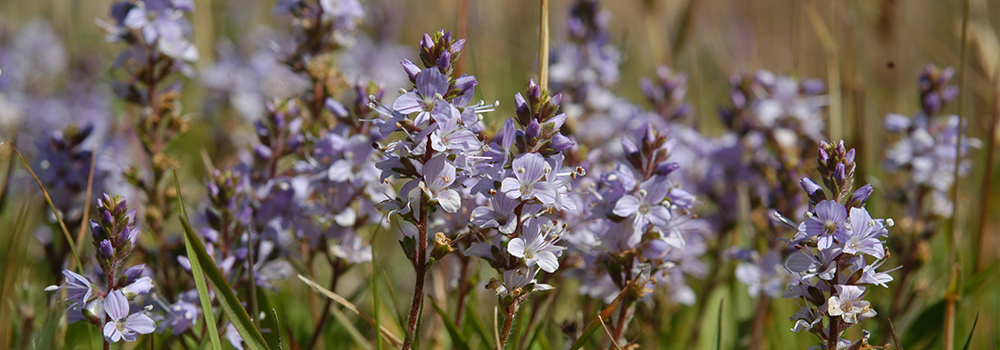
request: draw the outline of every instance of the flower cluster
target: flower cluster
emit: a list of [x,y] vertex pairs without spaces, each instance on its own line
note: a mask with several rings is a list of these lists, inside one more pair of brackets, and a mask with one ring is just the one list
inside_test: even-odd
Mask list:
[[[191,35],[191,24],[183,17],[184,13],[194,11],[194,2],[190,0],[140,0],[138,1],[121,1],[112,5],[111,14],[114,20],[114,24],[105,26],[109,32],[108,41],[122,41],[137,49],[142,48],[140,52],[130,52],[127,57],[120,58],[139,59],[142,51],[150,55],[161,54],[181,64],[197,60],[198,52],[194,45],[188,39]],[[154,62],[159,61],[160,57],[144,57]],[[147,63],[138,63],[142,65]]]
[[96,259],[101,270],[103,282],[95,284],[89,278],[69,270],[62,271],[66,279],[62,286],[49,286],[46,291],[65,289],[69,305],[68,318],[71,322],[83,320],[102,327],[106,342],[137,341],[138,335],[152,333],[156,327],[152,318],[146,314],[148,307],[133,313],[130,309],[130,302],[135,301],[141,295],[147,294],[154,288],[151,276],[144,276],[147,267],[143,264],[125,268],[125,263],[135,248],[140,229],[135,224],[135,210],[129,210],[128,205],[124,198],[105,194],[98,203],[98,213],[99,221],[91,221],[90,225],[96,251]]
[[357,27],[364,17],[364,9],[359,1],[355,0],[279,0],[272,11],[279,15],[287,15],[291,17],[293,29],[292,33],[296,43],[292,54],[285,58],[285,62],[294,70],[299,71],[309,70],[309,62],[353,40],[353,34]]
[[[826,343],[851,346],[852,342],[839,338],[845,330],[865,319],[876,316],[876,311],[865,298],[868,286],[886,286],[894,278],[888,273],[896,270],[878,271],[888,257],[888,249],[883,242],[893,224],[893,219],[873,219],[864,206],[874,188],[869,184],[854,190],[855,149],[847,150],[842,141],[836,144],[822,143],[819,151],[818,168],[826,190],[810,178],[803,178],[800,185],[808,193],[811,205],[805,220],[796,227],[796,235],[787,243],[796,250],[785,261],[784,267],[793,275],[793,281],[788,284],[781,296],[801,300],[801,309],[790,318],[794,323],[793,332],[808,331],[814,333]],[[824,326],[823,317],[828,320]]]
[[539,270],[554,274],[559,267],[558,258],[566,248],[556,245],[566,233],[566,225],[546,213],[577,210],[577,204],[570,194],[571,180],[584,173],[583,168],[571,169],[565,168],[563,152],[576,144],[560,132],[567,115],[558,112],[562,95],[551,96],[532,81],[524,95],[518,92],[515,96],[516,117],[506,120],[502,131],[494,136],[485,160],[479,167],[486,170],[473,189],[480,205],[473,210],[471,220],[483,236],[483,242],[474,244],[465,250],[464,254],[483,258],[503,276],[503,281],[493,279],[487,287],[496,291],[505,310],[512,308],[516,311],[517,305],[533,291],[548,290],[551,286],[535,282]]
[[[952,204],[949,199],[948,193],[955,182],[954,173],[957,156],[965,157],[972,148],[980,147],[981,143],[978,139],[960,136],[961,128],[959,116],[941,114],[944,108],[957,97],[958,89],[956,85],[949,85],[955,71],[951,66],[942,70],[929,64],[919,76],[920,98],[922,110],[911,118],[898,114],[890,114],[886,116],[884,126],[887,131],[900,135],[900,139],[887,151],[885,167],[888,172],[902,174],[907,177],[907,187],[899,196],[900,201],[917,202],[921,213],[925,212],[924,206],[929,205],[930,209],[928,214],[945,218],[950,217]],[[959,164],[959,176],[965,176],[971,167],[971,161],[965,160]],[[918,213],[908,213],[907,216],[923,216]],[[960,150],[956,153],[957,145]]]

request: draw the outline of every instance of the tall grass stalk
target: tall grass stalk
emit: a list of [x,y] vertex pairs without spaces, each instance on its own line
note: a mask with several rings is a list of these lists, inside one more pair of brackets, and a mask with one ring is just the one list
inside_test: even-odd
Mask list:
[[961,264],[957,259],[957,246],[959,242],[959,234],[958,221],[959,209],[958,194],[960,186],[959,176],[961,160],[962,139],[964,135],[964,110],[966,71],[966,66],[968,46],[967,42],[970,11],[970,5],[969,0],[963,0],[961,40],[961,48],[958,77],[959,81],[959,94],[957,98],[957,111],[959,122],[955,153],[955,166],[953,171],[954,185],[952,200],[953,204],[950,229],[949,262],[952,267],[950,281],[959,281],[957,286],[949,286],[945,296],[946,302],[944,341],[944,350],[954,350],[955,304],[961,296]]

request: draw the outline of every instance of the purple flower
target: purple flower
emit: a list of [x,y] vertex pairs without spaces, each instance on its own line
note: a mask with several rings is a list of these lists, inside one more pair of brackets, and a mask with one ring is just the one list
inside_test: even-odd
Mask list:
[[62,272],[65,277],[65,281],[63,285],[59,286],[52,285],[45,288],[46,291],[55,291],[61,289],[65,289],[67,292],[67,300],[72,304],[76,304],[85,303],[95,296],[93,285],[89,279],[81,275],[69,270],[63,270]]
[[468,125],[460,125],[460,116],[456,107],[447,104],[447,113],[440,113],[433,115],[437,128],[430,134],[431,142],[431,146],[435,151],[461,154],[462,153],[478,151],[482,148],[482,143],[474,133],[468,129]]
[[426,69],[419,72],[416,77],[416,89],[408,92],[399,97],[393,102],[392,109],[399,113],[406,115],[416,112],[419,112],[414,121],[415,124],[419,125],[430,120],[430,116],[438,104],[446,104],[447,102],[443,100],[443,96],[448,92],[449,86],[448,77],[436,69]]
[[509,177],[502,180],[500,191],[510,198],[528,201],[532,199],[536,199],[547,205],[553,205],[556,201],[557,191],[547,182],[542,180],[544,176],[552,171],[551,167],[540,154],[534,153],[526,153],[515,158],[512,163],[514,178]]
[[826,312],[831,316],[835,317],[840,316],[846,322],[852,324],[857,323],[862,320],[873,317],[877,314],[868,301],[863,300],[865,287],[853,285],[835,285],[836,295],[830,297],[825,306]]
[[861,253],[867,254],[879,259],[884,258],[885,252],[882,242],[879,238],[886,234],[886,230],[881,220],[873,220],[867,211],[862,208],[851,208],[850,212],[849,221],[850,225],[847,230],[838,231],[837,239],[843,244],[843,253],[854,255]]
[[353,135],[348,139],[343,147],[342,159],[338,159],[331,164],[327,173],[329,180],[335,182],[348,182],[355,186],[359,186],[366,182],[376,182],[379,176],[379,172],[371,158],[371,155],[374,151],[371,145],[371,140],[367,137],[363,135]]
[[664,201],[667,197],[670,187],[666,179],[659,176],[654,176],[640,185],[639,190],[634,193],[623,196],[616,204],[613,211],[615,215],[623,217],[630,217],[634,215],[634,222],[637,229],[644,231],[647,225],[651,224],[656,227],[661,228],[666,228],[673,217],[668,207],[664,205]]
[[799,225],[799,230],[795,237],[790,243],[797,244],[812,237],[819,236],[818,247],[821,251],[828,249],[834,245],[834,233],[840,233],[844,228],[844,224],[847,218],[847,209],[842,205],[836,202],[829,200],[824,200],[816,205],[815,214],[809,214],[807,220]]
[[437,201],[446,212],[453,213],[457,212],[461,205],[461,195],[455,190],[449,187],[454,183],[456,175],[456,167],[450,163],[445,155],[439,155],[428,161],[424,166],[423,180],[420,184],[422,189],[428,194],[432,201]]
[[122,340],[127,342],[136,341],[138,338],[138,334],[147,334],[152,333],[155,329],[155,322],[141,311],[135,314],[130,314],[129,305],[128,300],[122,292],[118,290],[113,290],[105,299],[104,307],[108,317],[108,322],[104,325],[103,332],[105,339],[111,342],[118,342]]
[[558,256],[565,248],[554,244],[561,238],[566,225],[561,226],[545,217],[526,221],[522,232],[523,236],[512,239],[508,244],[508,252],[513,256],[524,259],[527,266],[532,267],[537,265],[543,270],[551,274],[559,267]]
[[497,228],[501,233],[510,234],[514,232],[518,223],[514,210],[521,202],[503,195],[491,196],[485,206],[480,206],[474,209],[471,216],[472,223],[483,228]]

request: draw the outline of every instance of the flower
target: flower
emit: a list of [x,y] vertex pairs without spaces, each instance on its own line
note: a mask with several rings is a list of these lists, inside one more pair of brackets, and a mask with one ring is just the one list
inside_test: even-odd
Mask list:
[[835,285],[836,295],[831,296],[825,306],[828,314],[835,317],[840,316],[846,322],[851,324],[858,323],[858,321],[873,317],[877,314],[868,301],[862,299],[865,291],[865,287],[852,285]]
[[65,289],[67,292],[67,298],[66,300],[73,304],[85,303],[95,296],[93,284],[88,278],[69,270],[63,270],[62,272],[66,279],[62,286],[57,286],[53,285],[45,288],[46,291],[55,291],[61,289]]
[[555,189],[547,182],[542,180],[543,176],[552,171],[551,167],[540,154],[534,153],[528,153],[517,156],[512,162],[512,166],[514,177],[507,177],[502,181],[500,191],[510,198],[515,199],[520,199],[525,201],[536,199],[547,205],[551,205],[555,203],[557,194]]
[[508,244],[508,252],[513,256],[524,259],[527,266],[532,267],[537,264],[541,269],[551,274],[559,267],[558,256],[565,248],[554,244],[561,238],[565,225],[560,226],[545,217],[537,219],[530,219],[526,221],[522,232],[523,236],[512,239]]
[[105,303],[104,307],[108,317],[108,322],[104,325],[103,332],[106,340],[110,342],[118,342],[122,340],[129,342],[138,340],[138,334],[147,334],[152,333],[155,329],[155,322],[148,316],[141,312],[134,314],[130,314],[128,299],[125,296],[120,290],[113,290],[105,299]]
[[428,195],[432,201],[437,201],[446,212],[453,213],[457,212],[461,205],[461,198],[458,192],[449,188],[455,181],[456,173],[456,167],[448,161],[446,155],[438,155],[427,162],[424,167],[423,181],[420,183],[422,188]]
[[392,109],[399,113],[406,115],[417,112],[418,114],[414,121],[415,124],[419,125],[430,120],[430,116],[439,103],[446,104],[442,97],[448,92],[449,86],[448,77],[436,69],[426,69],[419,72],[416,77],[416,89],[408,92],[402,95],[393,102]]
[[484,228],[497,228],[501,233],[508,234],[513,233],[518,222],[514,210],[521,202],[518,200],[510,198],[504,195],[490,197],[486,205],[475,208],[472,213],[471,218],[472,223]]
[[808,219],[799,225],[798,232],[795,237],[790,243],[797,244],[809,238],[819,236],[818,245],[818,249],[823,250],[828,249],[834,245],[834,234],[843,234],[844,226],[847,216],[847,209],[842,205],[836,202],[829,200],[824,200],[817,204],[815,210],[815,215],[808,215]]
[[669,184],[664,177],[654,176],[641,184],[635,194],[628,194],[619,199],[615,206],[613,211],[615,215],[626,217],[630,217],[635,214],[634,222],[637,229],[644,230],[648,224],[661,228],[667,227],[669,222],[673,217],[668,207],[664,205],[664,201],[667,197],[668,192],[670,191]]
[[847,230],[839,231],[838,239],[843,245],[843,252],[847,254],[856,255],[859,253],[864,253],[879,259],[885,257],[885,252],[882,243],[879,237],[885,235],[887,231],[883,225],[881,220],[873,220],[866,209],[860,208],[851,208],[849,219],[850,225]]

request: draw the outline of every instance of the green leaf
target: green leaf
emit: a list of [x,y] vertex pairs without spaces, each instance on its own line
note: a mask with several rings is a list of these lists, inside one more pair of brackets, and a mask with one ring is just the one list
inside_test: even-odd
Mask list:
[[975,329],[978,322],[979,315],[978,311],[972,327],[969,334],[967,338],[967,340],[963,348],[963,350],[968,350],[970,346],[974,332]]
[[[298,275],[298,278],[305,283],[311,288],[340,305],[344,307],[367,322],[374,327],[375,321],[369,316],[363,313],[352,303],[343,297],[317,284],[310,279],[302,275]],[[400,348],[402,347],[402,342],[400,338],[383,327],[380,327],[376,330],[395,347]],[[335,317],[339,311],[336,307],[331,309]]]
[[943,328],[941,323],[946,307],[946,301],[941,299],[923,311],[914,321],[904,337],[903,342],[906,348],[923,348],[923,345],[929,344],[939,337]]
[[[212,306],[211,298],[207,286],[199,255],[195,253],[194,248],[189,235],[184,235],[185,246],[191,269],[198,293],[204,319],[206,331],[213,349],[218,350],[222,349],[221,343]],[[176,171],[174,171],[174,182],[176,191],[178,195],[178,199],[182,221],[185,222],[185,228],[187,228],[187,214],[184,206]]]
[[66,238],[68,247],[69,247],[75,262],[77,272],[83,274],[83,267],[75,245],[75,241],[72,237],[63,220],[58,209],[54,205],[49,194],[39,179],[20,153],[18,149],[11,143],[5,141],[0,143],[0,146],[7,144],[17,156],[22,164],[26,169],[39,187],[62,232]]
[[724,298],[720,300],[718,314],[716,329],[717,330],[715,348],[717,350],[721,350],[722,332],[722,324],[723,314]]
[[260,320],[261,329],[266,329],[273,330],[270,332],[262,332],[266,342],[271,349],[281,349],[279,321],[277,317],[277,313],[272,304],[269,296],[264,288],[257,286],[257,290],[259,310],[271,310],[273,314],[269,317],[265,317]]
[[453,321],[441,307],[432,299],[430,299],[432,305],[443,321],[452,341],[452,348],[460,350],[470,350],[469,344],[457,327]]
[[[478,316],[473,307],[470,305],[465,308],[465,324],[470,324],[470,320],[473,328],[480,338],[483,344],[492,344],[494,340],[486,326]],[[471,300],[475,300],[475,296],[471,296]]]
[[[189,255],[192,271],[200,270],[204,273],[215,288],[217,298],[221,307],[250,350],[258,350],[269,349],[263,336],[255,326],[246,311],[212,259],[208,254],[199,236],[195,234],[189,223],[175,170],[174,174],[175,186],[177,192],[180,212],[179,217],[184,230],[185,238],[185,245]],[[205,307],[205,297],[208,293],[198,289],[203,308]],[[199,278],[195,277],[196,283]]]

